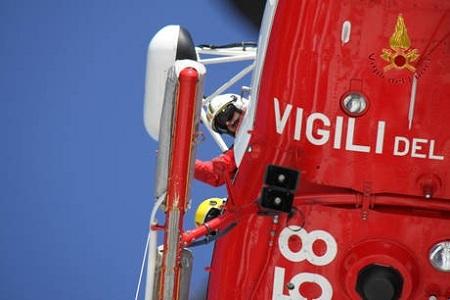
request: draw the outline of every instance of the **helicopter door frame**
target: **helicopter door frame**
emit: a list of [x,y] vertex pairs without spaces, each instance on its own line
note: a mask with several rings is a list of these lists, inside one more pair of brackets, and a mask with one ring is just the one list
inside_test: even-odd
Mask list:
[[267,48],[274,18],[278,4],[278,0],[271,0],[266,2],[258,40],[258,50],[251,85],[250,102],[246,113],[243,119],[240,130],[236,136],[234,147],[235,151],[234,150],[236,165],[239,167],[245,153],[247,152],[254,124],[258,102],[259,90],[261,82],[260,82],[266,55]]

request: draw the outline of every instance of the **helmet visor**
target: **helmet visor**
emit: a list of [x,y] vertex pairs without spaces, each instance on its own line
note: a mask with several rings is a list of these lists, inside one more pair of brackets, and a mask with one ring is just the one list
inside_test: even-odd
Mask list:
[[222,133],[228,132],[227,123],[227,122],[231,121],[233,117],[235,112],[239,112],[241,111],[237,108],[231,103],[230,103],[220,110],[216,117],[215,116],[214,124],[215,128],[217,128],[219,132],[224,132]]
[[205,217],[204,223],[205,223],[221,215],[221,210],[220,210],[217,208],[211,208],[208,212]]

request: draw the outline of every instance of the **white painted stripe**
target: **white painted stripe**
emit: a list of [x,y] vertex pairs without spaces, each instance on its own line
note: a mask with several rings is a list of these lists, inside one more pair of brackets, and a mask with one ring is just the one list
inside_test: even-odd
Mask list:
[[408,117],[409,125],[409,130],[411,130],[414,116],[415,102],[416,98],[417,86],[417,78],[414,73],[411,89],[411,93],[409,109]]
[[341,40],[344,45],[350,41],[351,29],[351,22],[347,20],[343,23],[342,27],[341,36]]

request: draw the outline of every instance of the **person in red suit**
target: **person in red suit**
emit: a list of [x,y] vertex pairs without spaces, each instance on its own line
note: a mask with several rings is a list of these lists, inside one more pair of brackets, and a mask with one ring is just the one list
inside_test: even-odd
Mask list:
[[[226,94],[215,97],[211,100],[207,107],[207,118],[213,130],[221,134],[227,134],[234,137],[245,112],[244,101],[239,95],[233,94]],[[234,157],[234,152],[232,146],[230,149],[209,161],[195,160],[195,166],[194,177],[198,180],[214,186],[219,186],[224,184],[227,177],[232,179],[237,169]]]

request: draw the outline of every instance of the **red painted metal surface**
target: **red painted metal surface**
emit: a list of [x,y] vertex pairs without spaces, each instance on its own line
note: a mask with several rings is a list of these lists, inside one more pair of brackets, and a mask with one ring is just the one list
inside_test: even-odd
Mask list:
[[[394,207],[379,207],[370,211],[367,220],[363,220],[361,208],[327,206],[301,203],[319,201],[323,198],[343,197],[344,195],[325,195],[316,200],[313,196],[296,199],[297,212],[290,220],[282,216],[276,225],[270,217],[253,215],[240,223],[238,227],[217,243],[214,255],[214,262],[211,273],[208,299],[291,299],[272,296],[275,290],[280,290],[286,296],[290,295],[286,286],[297,274],[306,272],[317,274],[329,281],[333,290],[333,299],[359,299],[355,290],[357,274],[363,266],[374,263],[392,266],[401,272],[404,278],[403,295],[402,299],[425,299],[431,295],[448,296],[450,291],[450,274],[436,272],[428,262],[428,251],[433,244],[447,238],[450,224],[449,215],[444,213],[416,214]],[[331,252],[330,247],[324,246],[322,238],[327,236],[319,234],[317,240],[312,237],[318,230],[328,232],[335,240],[336,256],[330,263],[324,266],[316,265],[308,261],[308,255],[305,260],[295,261],[282,253],[281,247],[289,247],[294,254],[305,246],[307,240],[314,241],[312,248],[315,254],[309,257],[320,256],[327,252]],[[317,288],[310,291],[302,291],[302,295],[310,299],[318,295]],[[277,284],[275,280],[276,270],[284,270],[283,280]],[[287,243],[280,241],[282,231],[292,236]],[[303,239],[298,238],[296,225],[304,227]],[[344,197],[356,200],[356,195],[349,194]],[[437,221],[442,228],[436,228]]]
[[[171,244],[168,237],[168,231],[172,221],[176,221],[177,228],[171,228],[181,234],[183,229],[183,218],[186,210],[189,197],[190,185],[190,173],[193,151],[193,141],[195,133],[195,124],[196,92],[198,80],[198,72],[192,68],[186,68],[179,73],[179,85],[177,90],[176,103],[173,124],[174,123],[171,143],[172,147],[172,156],[169,163],[169,175],[166,203],[166,214],[164,242],[164,249],[169,249],[163,252],[163,264],[161,272],[160,283],[159,299],[164,299],[163,292],[167,284],[164,280],[166,273],[171,273],[174,279],[173,292],[173,299],[179,299],[180,270],[182,245],[178,236],[175,240],[175,244]],[[176,251],[176,263],[172,267],[164,265],[169,251]]]
[[[429,250],[437,242],[450,239],[450,133],[447,121],[450,109],[450,2],[433,0],[419,1],[303,1],[279,1],[270,38],[258,98],[255,125],[250,142],[251,151],[245,154],[236,177],[229,187],[238,206],[253,203],[258,199],[267,165],[274,164],[301,171],[301,182],[294,201],[295,213],[289,219],[284,213],[277,217],[253,213],[242,218],[236,228],[216,242],[208,290],[208,299],[314,299],[360,299],[355,289],[358,274],[365,265],[376,264],[389,266],[399,271],[404,281],[401,299],[427,299],[431,294],[442,300],[450,297],[450,273],[437,272],[428,261]],[[350,92],[359,92],[369,100],[369,109],[361,117],[350,117],[342,110],[341,99]],[[401,33],[406,28],[410,43],[408,49],[400,49],[390,40],[394,33]],[[345,20],[351,23],[350,41],[340,40]],[[397,26],[403,17],[405,27]],[[383,58],[384,49],[389,55]]]

